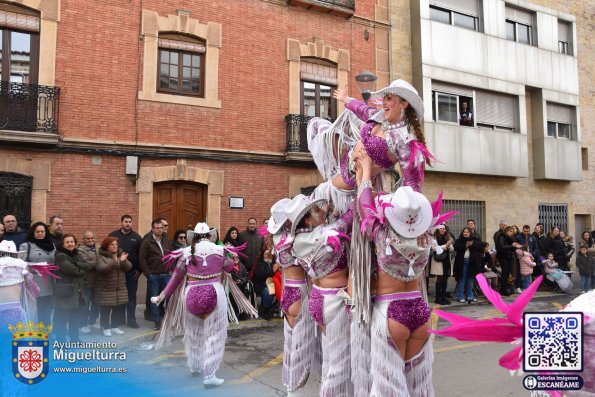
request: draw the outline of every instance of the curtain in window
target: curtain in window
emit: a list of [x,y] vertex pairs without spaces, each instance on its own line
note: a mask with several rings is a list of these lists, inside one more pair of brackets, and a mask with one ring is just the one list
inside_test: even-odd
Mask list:
[[183,41],[167,39],[163,38],[159,38],[158,46],[161,48],[186,51],[197,53],[206,53],[206,48],[204,44],[200,43],[187,42]]
[[335,66],[331,66],[318,63],[301,60],[300,64],[301,68],[300,76],[302,80],[334,86],[338,86],[337,69]]
[[460,86],[452,85],[436,81],[432,81],[432,90],[462,96],[469,97],[473,98],[473,90],[470,88]]
[[548,102],[546,107],[547,111],[547,120],[550,121],[567,124],[574,125],[574,107],[564,105],[556,104]]
[[558,41],[569,43],[570,33],[569,34],[570,28],[569,23],[562,21],[558,20]]
[[0,27],[4,28],[22,30],[32,32],[39,32],[40,24],[39,17],[30,15],[21,14],[4,10],[0,10]]
[[516,102],[514,96],[501,94],[492,93],[481,91],[477,91],[475,105],[477,123],[513,128],[516,128]]
[[479,6],[477,0],[431,0],[429,4],[436,6],[461,13],[477,17],[479,17]]
[[506,6],[505,13],[506,19],[526,25],[531,26],[533,25],[533,14],[530,12],[516,8],[512,7]]

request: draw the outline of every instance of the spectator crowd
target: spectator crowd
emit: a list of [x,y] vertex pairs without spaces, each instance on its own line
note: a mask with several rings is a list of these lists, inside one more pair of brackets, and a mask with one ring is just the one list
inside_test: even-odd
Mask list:
[[[123,326],[138,328],[136,315],[138,280],[142,276],[147,279],[147,288],[145,319],[154,322],[154,329],[160,329],[164,313],[163,301],[159,306],[150,302],[149,297],[160,295],[171,278],[170,270],[165,267],[162,257],[174,250],[188,246],[187,230],[179,229],[168,236],[168,220],[160,217],[152,222],[150,231],[142,236],[132,229],[132,215],[122,215],[120,227],[98,242],[92,230],[86,230],[80,237],[64,232],[64,220],[59,216],[52,216],[47,223],[35,221],[27,231],[18,227],[16,216],[7,213],[0,224],[0,240],[12,240],[18,248],[21,259],[34,263],[52,263],[59,267],[56,274],[59,278],[48,280],[36,275],[35,280],[40,289],[37,305],[38,321],[53,323],[56,337],[77,342],[80,333],[86,334],[98,330],[106,337],[124,334]],[[453,235],[446,224],[440,225],[435,233],[435,240],[427,276],[435,280],[435,303],[448,306],[453,301],[473,303],[477,301],[477,289],[474,283],[476,274],[483,273],[490,282],[491,286],[505,296],[521,293],[537,277],[543,273],[546,277],[545,283],[554,290],[567,291],[573,286],[568,275],[571,271],[570,261],[576,253],[576,269],[580,276],[582,293],[595,288],[595,255],[594,232],[584,231],[576,243],[572,237],[556,227],[546,232],[539,222],[532,229],[528,224],[520,228],[502,220],[490,243],[478,233],[474,219],[469,219],[466,226],[457,237]],[[256,218],[249,218],[245,231],[241,231],[236,227],[229,228],[221,241],[218,233],[212,237],[214,243],[236,247],[247,244],[244,255],[234,258],[233,279],[245,295],[259,310],[261,316],[268,320],[279,313],[277,296],[281,293],[279,265],[271,251],[272,241],[259,235]],[[448,286],[451,275],[455,278],[455,285]],[[235,313],[241,321],[246,315]],[[230,295],[232,307],[237,307]]]

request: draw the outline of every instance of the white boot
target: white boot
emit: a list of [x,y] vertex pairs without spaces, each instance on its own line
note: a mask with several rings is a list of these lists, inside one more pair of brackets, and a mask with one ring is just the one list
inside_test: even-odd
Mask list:
[[207,377],[204,378],[203,383],[205,385],[215,386],[219,386],[224,383],[224,379],[220,379],[218,378],[214,375]]
[[112,335],[112,334],[110,330],[111,329],[103,329],[102,332],[105,337],[111,337]]
[[119,335],[123,335],[125,333],[122,330],[116,327],[117,328],[112,328],[111,331],[113,334]]

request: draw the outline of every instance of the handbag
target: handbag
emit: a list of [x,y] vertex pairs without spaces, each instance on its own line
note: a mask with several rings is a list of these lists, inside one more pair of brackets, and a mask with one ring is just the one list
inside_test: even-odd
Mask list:
[[443,250],[442,253],[439,254],[435,253],[433,255],[434,260],[439,262],[443,262],[447,258],[448,252],[447,250]]
[[271,296],[275,294],[275,285],[272,277],[268,277],[265,281],[265,283],[269,292],[269,296],[270,294]]

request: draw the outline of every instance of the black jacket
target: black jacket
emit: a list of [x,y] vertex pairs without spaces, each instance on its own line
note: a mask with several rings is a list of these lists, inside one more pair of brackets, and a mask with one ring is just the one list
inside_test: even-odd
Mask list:
[[110,233],[109,236],[118,238],[119,244],[119,248],[124,252],[128,253],[128,261],[130,261],[133,266],[133,269],[140,271],[139,261],[139,257],[140,247],[143,240],[141,236],[137,233],[131,230],[128,234],[123,233],[120,228]]
[[486,243],[474,237],[466,239],[467,238],[459,237],[454,244],[454,248],[456,253],[454,265],[454,275],[456,280],[458,281],[463,278],[464,260],[464,256],[467,249],[466,244],[467,240],[473,242],[470,248],[469,259],[470,269],[469,276],[474,277],[480,272],[481,266],[481,259]]

